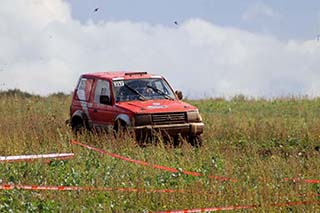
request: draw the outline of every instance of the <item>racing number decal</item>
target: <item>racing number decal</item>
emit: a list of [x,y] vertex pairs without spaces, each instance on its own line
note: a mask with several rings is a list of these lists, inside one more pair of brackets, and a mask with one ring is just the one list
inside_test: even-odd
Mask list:
[[120,87],[124,86],[124,81],[114,81],[113,83],[115,87]]

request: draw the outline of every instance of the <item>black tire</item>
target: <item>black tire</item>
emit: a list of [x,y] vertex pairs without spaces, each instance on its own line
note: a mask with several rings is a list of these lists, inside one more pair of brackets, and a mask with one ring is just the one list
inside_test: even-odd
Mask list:
[[189,136],[188,141],[192,146],[197,148],[202,146],[202,139],[201,135],[191,135],[193,136]]
[[123,121],[120,120],[116,121],[116,122],[114,126],[114,132],[115,138],[123,138],[128,136],[129,134],[129,133],[126,123]]
[[182,138],[178,135],[179,136],[176,136],[172,138],[173,146],[174,148],[181,147],[183,143],[183,142]]
[[85,128],[84,127],[81,123],[79,123],[73,126],[72,127],[73,132],[76,134],[82,134],[83,133]]
[[72,121],[72,131],[76,134],[81,134],[85,132],[86,128],[85,122],[82,119],[78,118],[79,119],[74,119],[76,120]]

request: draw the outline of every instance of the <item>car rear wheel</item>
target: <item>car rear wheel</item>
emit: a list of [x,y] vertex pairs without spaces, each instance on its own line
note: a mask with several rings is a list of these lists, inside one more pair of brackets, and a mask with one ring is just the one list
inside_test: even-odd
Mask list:
[[72,129],[72,131],[76,134],[80,134],[84,133],[85,129],[86,131],[86,126],[84,121],[80,118],[74,118],[72,121],[71,125]]

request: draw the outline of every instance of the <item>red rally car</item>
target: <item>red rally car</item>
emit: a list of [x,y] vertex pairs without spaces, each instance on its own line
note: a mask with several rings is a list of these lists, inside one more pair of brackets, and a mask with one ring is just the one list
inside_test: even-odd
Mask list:
[[204,124],[197,108],[187,103],[181,101],[182,97],[182,92],[173,92],[173,90],[165,78],[159,75],[149,74],[146,72],[101,72],[99,73],[90,73],[81,75],[74,91],[70,111],[70,123],[74,132],[84,128],[90,130],[94,129],[96,130],[117,131],[125,129],[135,133],[136,137],[140,139],[159,133],[164,136],[168,136],[175,139],[182,137],[186,138],[192,145],[201,145],[201,135],[203,132]]

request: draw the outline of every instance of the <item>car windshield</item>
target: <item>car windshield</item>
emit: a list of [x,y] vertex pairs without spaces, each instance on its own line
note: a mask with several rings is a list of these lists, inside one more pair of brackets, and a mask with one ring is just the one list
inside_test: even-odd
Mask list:
[[175,96],[172,90],[164,79],[160,78],[147,78],[143,79],[139,79],[121,80],[114,80],[113,83],[116,100],[116,102],[119,102],[135,100],[144,100],[165,99],[174,100]]

